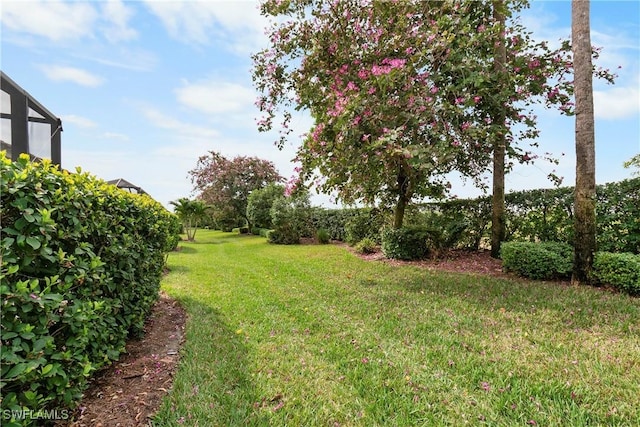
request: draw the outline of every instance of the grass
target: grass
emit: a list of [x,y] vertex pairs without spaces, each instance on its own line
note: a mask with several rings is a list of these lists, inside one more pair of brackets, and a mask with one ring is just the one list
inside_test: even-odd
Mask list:
[[640,426],[640,301],[624,295],[608,293],[598,289],[569,287],[543,282],[524,283],[470,275],[438,273],[410,266],[392,266],[381,262],[363,261],[343,248],[333,245],[291,246],[269,245],[264,238],[201,230],[196,243],[181,243],[182,251],[169,255],[170,274],[163,280],[163,289],[183,304],[188,313],[186,339],[174,385],[154,421],[157,426],[248,426],[362,426],[513,425]]

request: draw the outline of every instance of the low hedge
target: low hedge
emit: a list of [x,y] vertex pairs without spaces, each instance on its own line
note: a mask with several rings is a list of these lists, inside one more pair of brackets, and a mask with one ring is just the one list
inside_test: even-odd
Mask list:
[[541,280],[545,279],[564,278],[570,276],[573,268],[573,248],[567,244],[555,242],[542,242],[538,243],[528,242],[504,242],[501,246],[501,256],[504,270],[514,272],[524,277]]
[[636,296],[640,296],[640,255],[629,253],[596,252],[592,272],[592,278],[598,284],[605,285],[609,285],[620,291]]
[[[176,247],[180,220],[147,196],[130,194],[79,170],[75,173],[60,171],[48,161],[33,164],[26,155],[14,163],[0,151],[1,197],[0,219],[2,239],[0,245],[2,260],[0,269],[1,325],[0,337],[2,344],[0,381],[2,414],[72,407],[80,397],[91,373],[115,360],[123,350],[128,336],[140,334],[152,305],[157,299],[166,253]],[[3,418],[3,425],[29,425],[31,421]]]
[[405,227],[397,229],[387,228],[382,231],[382,251],[387,258],[403,260],[415,260],[427,258],[429,251],[427,241],[429,237],[429,231],[422,227]]

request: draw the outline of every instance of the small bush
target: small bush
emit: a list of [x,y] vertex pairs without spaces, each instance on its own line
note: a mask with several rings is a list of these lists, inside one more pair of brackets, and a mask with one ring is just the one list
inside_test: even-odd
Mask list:
[[292,244],[298,244],[300,241],[300,235],[295,230],[288,228],[277,228],[279,229],[269,230],[266,235],[268,243],[289,245]]
[[263,237],[267,238],[268,236],[269,231],[273,231],[268,229],[262,228],[261,228],[259,232],[259,234],[262,238]]
[[382,233],[382,251],[387,258],[403,260],[414,260],[426,258],[429,252],[427,241],[430,233],[425,228],[419,227],[405,227],[398,229],[385,229]]
[[369,238],[365,238],[358,242],[355,247],[355,251],[360,254],[371,254],[376,252],[377,250],[377,245],[375,241],[373,239]]
[[345,226],[345,239],[348,244],[353,245],[365,238],[369,238],[379,243],[381,238],[380,231],[384,224],[384,218],[378,209],[361,209],[356,212],[356,214],[347,220]]
[[635,255],[631,253],[596,252],[592,272],[592,276],[597,283],[610,285],[621,291],[635,296],[640,295],[640,255]]
[[501,255],[504,270],[514,272],[524,277],[540,280],[569,277],[571,273],[573,265],[573,248],[569,245],[564,243],[554,242],[532,243],[534,242],[506,242],[501,244]]
[[317,241],[321,244],[328,244],[330,241],[330,236],[328,231],[324,229],[321,229],[317,230],[316,235]]

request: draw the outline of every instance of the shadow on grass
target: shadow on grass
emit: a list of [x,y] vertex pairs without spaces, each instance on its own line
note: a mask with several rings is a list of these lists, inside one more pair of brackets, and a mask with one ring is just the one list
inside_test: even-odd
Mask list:
[[186,310],[188,315],[185,338],[178,369],[172,391],[164,400],[161,408],[154,419],[154,426],[193,425],[188,421],[192,419],[207,425],[269,425],[268,417],[260,411],[258,403],[262,400],[248,369],[252,364],[248,357],[249,352],[245,341],[246,337],[242,332],[228,325],[224,317],[218,310],[189,297],[179,297],[178,300]]
[[506,311],[531,316],[543,310],[555,312],[555,317],[558,321],[553,328],[560,330],[573,331],[577,328],[589,329],[603,324],[603,319],[599,312],[605,312],[609,314],[608,320],[628,322],[640,315],[640,307],[625,295],[612,293],[595,287],[573,287],[561,282],[524,280],[471,275],[446,272],[425,272],[398,283],[407,291],[415,293],[427,292],[446,298],[462,300],[466,304],[476,307],[481,312]]
[[[188,246],[180,245],[177,250],[174,251],[174,253],[178,253],[189,254],[197,253],[198,251],[197,249],[191,246]],[[193,242],[188,242],[191,243]]]
[[168,268],[168,272],[173,273],[188,273],[190,270],[190,268],[184,265],[180,265],[172,264]]

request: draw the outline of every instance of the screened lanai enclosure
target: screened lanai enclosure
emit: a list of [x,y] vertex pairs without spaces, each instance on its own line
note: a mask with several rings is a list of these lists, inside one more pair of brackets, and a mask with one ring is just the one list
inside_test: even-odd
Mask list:
[[0,70],[1,84],[1,94],[0,105],[1,121],[0,134],[1,150],[6,150],[8,157],[15,161],[23,153],[29,154],[33,160],[47,158],[57,165],[61,165],[61,139],[62,125],[61,120],[41,104],[32,96],[4,73]]

